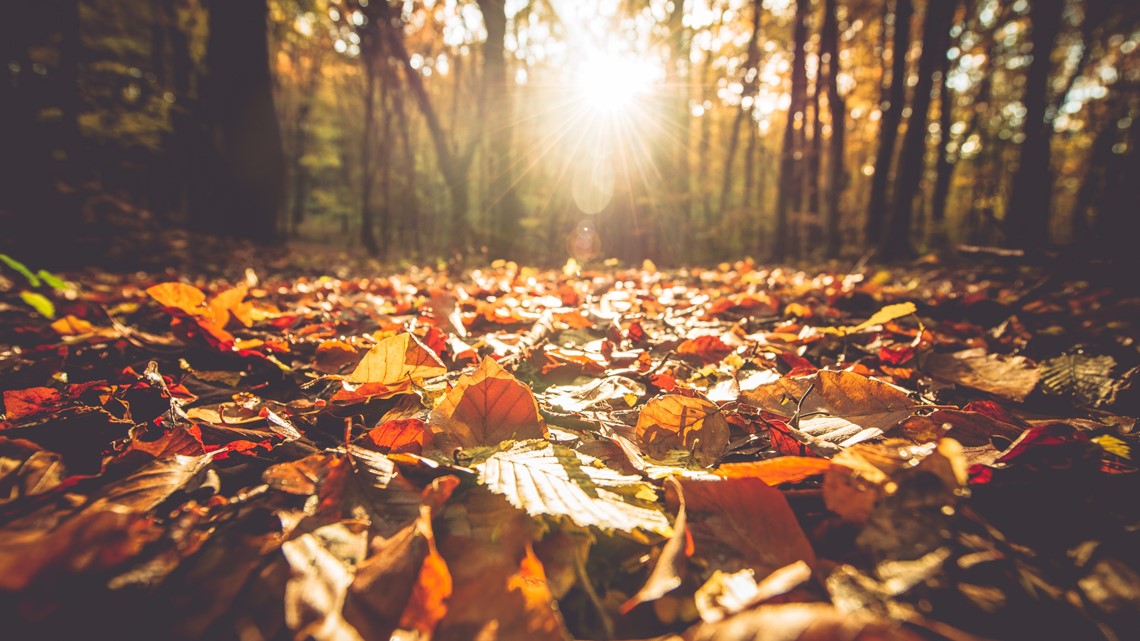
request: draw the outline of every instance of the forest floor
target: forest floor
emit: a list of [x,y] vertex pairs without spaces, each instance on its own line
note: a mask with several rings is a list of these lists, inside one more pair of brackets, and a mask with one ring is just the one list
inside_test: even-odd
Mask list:
[[1140,628],[1140,481],[1136,466],[1140,295],[1053,267],[1011,260],[803,270],[739,262],[697,270],[591,265],[544,271],[501,262],[462,271],[439,266],[381,270],[368,261],[314,248],[264,258],[249,250],[219,245],[159,255],[126,271],[47,272],[10,262],[0,269],[0,625],[5,639],[107,638],[124,639],[717,639],[1128,639]]

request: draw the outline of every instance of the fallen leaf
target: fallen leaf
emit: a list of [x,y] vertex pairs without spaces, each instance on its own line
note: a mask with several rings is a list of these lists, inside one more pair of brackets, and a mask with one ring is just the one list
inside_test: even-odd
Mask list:
[[829,327],[821,327],[816,329],[821,333],[845,336],[861,332],[870,328],[881,325],[916,312],[917,308],[911,301],[897,304],[889,305],[882,308],[865,321],[853,326]]
[[388,420],[368,432],[366,437],[382,452],[407,452],[418,454],[431,447],[432,432],[422,420],[414,418]]
[[690,452],[698,463],[704,466],[711,466],[724,452],[729,440],[729,427],[718,406],[706,400],[673,394],[651,399],[642,409],[638,418],[635,434],[638,443],[652,458],[665,459],[671,450],[685,450]]
[[7,390],[3,392],[4,405],[7,421],[12,422],[22,421],[52,413],[62,407],[64,400],[63,395],[56,389],[45,387],[34,387],[20,390]]
[[715,473],[726,478],[758,478],[773,487],[785,483],[797,483],[824,473],[830,468],[831,461],[823,458],[795,456],[782,456],[775,458],[752,462],[723,464],[716,469]]
[[812,437],[845,447],[879,436],[895,427],[902,420],[910,416],[917,403],[896,388],[880,381],[851,372],[821,371],[811,376],[796,378],[786,377],[743,393],[740,400],[770,412],[792,418],[799,409],[798,429]]
[[153,299],[163,306],[180,310],[193,316],[200,315],[208,312],[203,305],[206,300],[206,295],[199,289],[191,285],[179,282],[168,282],[149,287],[146,291]]
[[687,529],[687,519],[683,491],[676,479],[670,478],[665,481],[678,496],[678,512],[673,524],[673,532],[662,547],[654,567],[646,581],[636,594],[622,604],[620,610],[624,615],[638,605],[658,599],[681,586],[688,569],[687,557],[693,553]]
[[670,532],[668,521],[655,502],[656,494],[651,486],[643,482],[637,477],[624,475],[607,468],[591,457],[563,446],[537,440],[510,443],[476,464],[480,482],[492,491],[505,497],[514,506],[530,514],[566,517],[580,526],[629,532],[637,530],[666,534]]
[[[693,539],[695,557],[716,568],[729,572],[750,568],[759,576],[766,576],[777,569],[798,561],[814,566],[817,557],[782,492],[755,478],[731,478],[715,480],[680,479],[679,484],[686,502],[687,523]],[[667,489],[667,505],[677,506],[680,495]]]
[[473,373],[461,376],[455,387],[449,390],[430,415],[429,420],[438,446],[442,448],[457,447],[468,448],[483,445],[495,445],[504,441],[545,437],[547,432],[539,414],[537,402],[530,388],[516,379],[488,356]]
[[1000,354],[989,354],[982,348],[974,348],[949,354],[929,353],[922,359],[921,368],[935,378],[974,389],[1022,403],[1037,386],[1042,371],[1024,356],[1008,356]]
[[369,383],[392,387],[412,381],[416,382],[446,373],[446,368],[435,353],[421,344],[412,334],[402,333],[382,340],[370,349],[346,380],[352,383]]

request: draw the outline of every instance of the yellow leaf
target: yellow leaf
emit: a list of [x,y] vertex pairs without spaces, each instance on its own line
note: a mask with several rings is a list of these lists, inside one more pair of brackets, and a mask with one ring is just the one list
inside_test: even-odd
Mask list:
[[897,304],[885,306],[865,321],[854,326],[845,326],[833,328],[827,327],[817,328],[820,333],[844,336],[860,332],[872,327],[884,324],[893,320],[915,313],[917,308],[911,301]]

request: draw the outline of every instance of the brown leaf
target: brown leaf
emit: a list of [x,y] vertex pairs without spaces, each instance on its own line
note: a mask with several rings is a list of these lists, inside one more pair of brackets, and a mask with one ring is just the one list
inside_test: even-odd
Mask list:
[[357,568],[356,575],[350,587],[344,615],[366,638],[388,638],[397,627],[418,632],[429,637],[439,621],[447,612],[447,602],[452,592],[452,579],[446,563],[437,551],[431,522],[433,512],[445,502],[458,483],[456,476],[439,478],[423,492],[421,499],[420,517],[389,539],[377,539],[372,554]]
[[850,521],[858,523],[866,522],[877,504],[885,497],[895,493],[908,476],[919,473],[932,473],[942,481],[948,501],[953,501],[953,490],[966,482],[966,470],[961,445],[949,438],[939,442],[916,445],[893,439],[881,444],[861,444],[845,450],[832,459],[832,465],[824,476],[823,491],[825,503],[830,510]]
[[663,546],[652,571],[641,589],[620,607],[621,614],[626,614],[635,607],[643,603],[655,600],[674,590],[681,585],[688,570],[687,557],[693,553],[687,529],[687,521],[685,501],[682,488],[675,478],[671,477],[665,482],[677,494],[678,510],[673,526],[673,533]]
[[[759,576],[766,576],[777,569],[801,560],[814,567],[816,560],[814,552],[782,492],[755,478],[732,478],[720,480],[679,480],[686,503],[687,521],[694,543],[695,556],[704,559],[711,567],[729,572],[750,568]],[[668,504],[677,506],[680,494],[667,488],[666,499]]]
[[331,374],[339,372],[343,368],[357,359],[358,354],[356,348],[344,341],[337,339],[323,341],[316,347],[314,368],[322,372]]
[[729,427],[718,406],[706,400],[672,394],[651,399],[640,412],[635,431],[637,443],[652,457],[664,459],[671,450],[686,450],[691,452],[698,463],[705,466],[714,464],[727,447],[729,436]]
[[60,455],[53,452],[45,451],[30,441],[0,437],[0,505],[20,498],[44,493],[56,487],[67,475]]
[[893,428],[902,420],[910,416],[916,403],[901,391],[883,382],[850,372],[821,371],[811,376],[798,378],[783,378],[742,394],[741,400],[765,410],[788,417],[793,416],[801,398],[799,429],[811,436],[844,447],[876,437]]
[[989,354],[981,347],[948,354],[930,353],[922,361],[922,369],[935,378],[992,394],[1018,402],[1024,401],[1036,387],[1040,379],[1040,371],[1032,361],[1021,355],[1010,356],[999,354]]
[[489,356],[472,374],[461,376],[455,387],[450,390],[430,414],[429,422],[441,449],[448,447],[472,447],[482,445],[494,445],[507,440],[517,440],[546,437],[547,432],[538,412],[538,406],[531,389],[516,379]]

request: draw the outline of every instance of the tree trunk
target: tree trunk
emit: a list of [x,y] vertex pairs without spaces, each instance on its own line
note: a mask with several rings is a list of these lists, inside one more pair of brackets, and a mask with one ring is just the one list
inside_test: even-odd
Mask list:
[[361,216],[360,239],[363,247],[371,256],[379,256],[379,249],[375,235],[375,223],[372,205],[372,194],[374,179],[374,171],[372,157],[372,151],[375,146],[374,134],[375,130],[375,107],[378,82],[376,66],[380,61],[374,56],[369,56],[364,65],[366,85],[364,95],[363,130],[360,142],[360,169]]
[[487,97],[482,136],[489,171],[488,194],[489,208],[492,218],[490,227],[493,231],[492,248],[496,256],[502,258],[516,258],[514,240],[518,235],[518,227],[522,217],[522,206],[518,197],[512,165],[512,146],[514,126],[512,80],[507,78],[505,61],[507,54],[505,46],[506,25],[505,0],[478,0],[488,35],[483,54],[483,82]]
[[915,253],[910,237],[914,214],[914,200],[918,193],[925,165],[924,161],[927,133],[927,122],[933,85],[933,76],[948,52],[950,26],[956,9],[957,2],[950,0],[928,4],[924,22],[922,51],[919,63],[918,78],[911,106],[911,113],[900,153],[893,205],[886,235],[880,247],[880,257],[887,261],[912,257]]
[[761,0],[754,0],[750,39],[747,46],[745,62],[743,70],[744,80],[741,97],[742,101],[734,119],[729,137],[719,203],[719,215],[722,219],[728,208],[731,191],[733,166],[739,143],[739,133],[743,122],[747,119],[751,123],[750,110],[743,107],[743,97],[754,95],[757,82],[758,73],[750,77],[750,70],[756,68],[759,62],[758,38],[760,31],[760,18],[763,10]]
[[937,250],[944,249],[948,241],[945,217],[946,207],[955,164],[952,159],[951,146],[952,138],[950,130],[953,124],[953,112],[954,102],[947,81],[950,70],[950,62],[948,56],[943,56],[942,61],[939,88],[939,137],[935,174],[935,181],[931,203],[931,215],[929,237],[932,247]]
[[207,49],[208,76],[205,89],[217,160],[212,174],[214,194],[212,206],[194,213],[196,227],[201,231],[262,242],[277,240],[277,219],[283,203],[285,163],[272,89],[267,34],[267,0],[212,0],[209,7],[209,39]]
[[1051,155],[1051,123],[1047,113],[1050,72],[1052,68],[1051,54],[1060,29],[1064,3],[1059,0],[1032,0],[1029,13],[1031,27],[1032,61],[1027,72],[1025,90],[1022,100],[1026,110],[1023,141],[1020,147],[1018,167],[1014,175],[1004,224],[1007,244],[1017,247],[1026,248],[1041,247],[1048,243],[1048,231],[1052,190],[1050,165]]
[[826,77],[831,126],[831,135],[829,143],[826,218],[824,225],[826,258],[838,258],[841,248],[841,223],[840,200],[847,181],[845,164],[846,108],[845,101],[838,91],[838,77],[840,69],[839,46],[839,34],[837,20],[837,0],[824,0],[824,19],[821,31],[821,60],[826,62],[827,72]]
[[393,7],[383,2],[369,3],[370,19],[382,21],[382,29],[388,50],[399,62],[403,70],[406,84],[425,121],[437,159],[438,167],[449,192],[450,210],[444,233],[446,248],[454,252],[470,251],[471,247],[471,236],[467,220],[469,205],[469,193],[468,174],[473,150],[469,148],[461,153],[453,151],[438,114],[423,82],[423,78],[413,66],[398,25],[393,24]]
[[864,229],[865,242],[870,246],[874,246],[882,240],[887,208],[887,193],[895,147],[904,106],[906,85],[907,55],[910,45],[910,24],[913,11],[912,0],[895,0],[894,25],[892,44],[892,62],[890,83],[884,86],[881,109],[879,144],[876,156]]
[[806,96],[805,46],[807,37],[806,22],[810,0],[798,0],[794,21],[791,94],[780,160],[780,177],[777,197],[774,234],[772,253],[773,259],[779,261],[788,258],[787,248],[791,240],[789,232],[789,213],[791,209],[798,209],[802,201],[802,186],[799,169],[801,160],[796,157],[797,153],[802,154],[802,134]]

